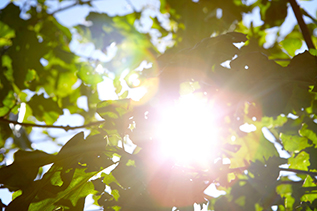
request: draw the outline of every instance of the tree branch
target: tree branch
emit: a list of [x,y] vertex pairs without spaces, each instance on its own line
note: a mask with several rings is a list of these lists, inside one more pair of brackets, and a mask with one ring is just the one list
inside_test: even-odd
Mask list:
[[[279,168],[280,171],[286,171],[295,173],[300,174],[304,174],[309,175],[313,177],[315,177],[316,176],[317,178],[317,172],[312,172],[301,170],[296,169],[284,168]],[[240,172],[245,170],[249,170],[248,169],[247,167],[241,167],[239,168],[229,169],[231,174],[233,172],[237,172],[241,171]]]
[[42,125],[30,123],[22,123],[15,121],[9,120],[2,118],[0,118],[0,122],[5,122],[11,124],[9,123],[16,125],[20,125],[26,127],[32,127],[47,128],[64,129],[65,131],[77,129],[89,127],[96,125],[98,125],[103,123],[106,121],[101,121],[93,122],[79,126],[72,126],[66,125],[68,126],[54,125]]
[[316,19],[310,15],[307,11],[302,8],[301,7],[301,11],[303,15],[311,19],[314,23],[315,24],[317,24],[317,19]]
[[75,3],[62,8],[56,10],[51,13],[50,15],[53,15],[64,10],[70,9],[71,8],[77,5],[79,5],[79,2],[76,1]]
[[135,7],[130,0],[126,0],[126,2],[127,2],[129,6],[131,6],[132,9],[136,12],[137,11]]
[[317,176],[317,172],[312,172],[301,170],[294,169],[284,168],[280,168],[280,171],[285,171],[292,172],[300,174],[305,174],[309,175],[313,177]]
[[[51,13],[50,15],[53,15],[57,13],[71,8],[78,5],[87,5],[92,6],[91,4],[92,0],[86,1],[79,0],[75,0],[73,1],[77,1],[76,2],[72,4],[56,10]],[[68,1],[72,1],[74,0],[70,0]],[[98,0],[93,0],[96,1]]]
[[309,32],[308,28],[303,19],[301,11],[298,4],[297,4],[296,0],[289,0],[290,3],[296,18],[301,30],[302,34],[307,45],[308,49],[315,49],[315,47],[312,41],[311,36]]

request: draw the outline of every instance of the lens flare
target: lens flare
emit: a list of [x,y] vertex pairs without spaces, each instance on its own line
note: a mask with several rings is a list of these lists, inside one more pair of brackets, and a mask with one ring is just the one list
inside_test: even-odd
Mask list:
[[133,87],[138,87],[141,83],[140,78],[139,80],[139,75],[135,73],[133,74],[129,77],[129,83],[132,84]]
[[213,153],[217,140],[217,135],[216,126],[214,120],[216,115],[212,112],[212,108],[207,99],[199,98],[193,94],[182,96],[178,102],[173,106],[163,109],[161,115],[157,131],[157,136],[160,142],[160,149],[159,149],[164,157],[172,158],[178,165],[185,165],[198,164],[202,166],[208,165],[212,158]]

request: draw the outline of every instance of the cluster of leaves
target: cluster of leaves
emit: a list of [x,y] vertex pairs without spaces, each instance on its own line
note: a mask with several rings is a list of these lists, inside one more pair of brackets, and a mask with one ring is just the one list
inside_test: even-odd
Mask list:
[[[264,48],[267,30],[284,23],[289,5],[287,1],[257,1],[249,6],[243,1],[194,1],[161,0],[160,10],[153,10],[150,17],[146,17],[150,6],[126,15],[112,17],[105,13],[90,12],[85,23],[73,27],[82,43],[90,42],[104,54],[108,54],[109,46],[115,45],[117,49],[114,57],[107,62],[93,58],[82,58],[70,50],[69,45],[72,39],[70,29],[61,25],[54,17],[62,9],[48,14],[48,5],[43,1],[38,1],[26,11],[28,18],[21,18],[21,8],[11,3],[0,11],[0,148],[5,152],[1,155],[0,186],[14,192],[12,201],[8,206],[0,203],[7,210],[83,210],[86,196],[92,193],[95,205],[107,210],[171,210],[173,206],[181,210],[193,210],[193,204],[207,205],[210,210],[270,210],[274,205],[280,210],[313,210],[316,206],[316,151],[317,141],[316,112],[317,53],[315,49],[299,54],[294,53],[302,46],[303,39],[298,25],[280,42],[275,41],[270,47]],[[192,87],[197,84],[190,92],[195,94],[204,93],[221,109],[217,118],[217,125],[220,135],[213,157],[221,161],[212,160],[206,169],[177,165],[171,160],[159,161],[155,150],[158,144],[153,131],[163,102],[172,102],[188,89],[188,84]],[[82,116],[91,134],[85,138],[83,133],[79,133],[71,139],[55,154],[50,154],[34,149],[28,135],[37,122],[44,122],[48,128],[57,121],[64,109]],[[143,85],[156,91],[146,93],[146,100],[141,106],[128,99],[129,93],[125,85],[133,87],[123,73],[128,69],[129,75],[137,74]],[[105,77],[111,78],[118,100],[100,101],[97,86]],[[252,12],[258,6],[263,24],[257,27],[243,25],[243,14]],[[174,46],[161,55],[153,40],[162,40],[172,35]],[[227,192],[224,196],[213,198],[204,194],[204,190],[211,184],[216,184],[218,189]],[[153,23],[150,30],[141,32],[142,18],[149,18]],[[17,149],[12,165],[5,165],[5,158],[12,149]],[[88,98],[88,110],[78,107],[77,101],[82,95]],[[238,128],[245,123],[255,126],[255,131],[244,133]],[[137,70],[143,60],[152,63],[152,68]],[[274,145],[280,145],[289,158],[281,157]],[[86,5],[93,6],[93,1],[75,1],[74,6]],[[137,146],[131,154],[126,151],[131,139]],[[295,182],[281,171],[294,172],[298,178]],[[271,143],[264,135],[265,128],[276,139]],[[17,117],[25,105],[25,116],[17,122]],[[306,24],[311,34],[316,28],[316,24]],[[98,73],[94,69],[101,65],[107,70]],[[96,112],[104,121],[95,123]],[[43,173],[43,166],[49,165],[49,170]],[[12,147],[7,144],[12,137],[14,141]],[[230,164],[223,164],[224,159],[230,160]],[[288,164],[288,168],[279,168],[283,164]],[[316,44],[317,40],[314,36],[311,41]],[[237,43],[244,43],[242,47],[237,47]],[[153,31],[160,32],[158,38]]]

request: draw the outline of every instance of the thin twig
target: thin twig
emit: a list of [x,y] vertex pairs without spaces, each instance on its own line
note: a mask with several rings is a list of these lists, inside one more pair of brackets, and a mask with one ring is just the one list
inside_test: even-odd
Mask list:
[[315,49],[315,47],[312,41],[311,36],[310,34],[307,26],[303,19],[301,11],[299,6],[296,1],[297,0],[289,0],[290,3],[296,18],[301,30],[302,34],[307,45],[308,49]]
[[137,11],[135,7],[130,0],[126,0],[126,2],[127,2],[129,6],[131,6],[132,9],[136,12]]
[[[295,169],[285,168],[279,168],[280,171],[286,171],[295,173],[300,174],[304,174],[309,175],[313,177],[317,176],[317,172],[313,172],[302,170]],[[246,167],[241,167],[239,168],[229,169],[230,174],[231,173],[236,172],[247,170],[249,169]]]
[[91,1],[80,1],[76,0],[76,2],[72,4],[56,10],[51,13],[50,15],[53,15],[57,13],[71,8],[78,5],[90,5]]
[[276,61],[286,61],[287,62],[292,60],[290,59],[271,59],[269,60]]
[[316,19],[310,15],[307,11],[302,8],[301,7],[301,11],[303,15],[311,19],[314,23],[315,24],[317,24],[317,19]]
[[51,13],[50,15],[53,15],[57,13],[71,8],[77,5],[79,5],[79,2],[76,1],[75,3],[62,8],[56,10]]
[[292,172],[300,174],[305,174],[315,177],[313,176],[317,176],[317,172],[312,172],[301,170],[294,169],[284,168],[280,168],[281,171],[285,171]]
[[68,126],[54,125],[42,125],[30,123],[22,123],[15,121],[9,120],[2,118],[0,118],[0,122],[5,122],[11,124],[9,123],[16,125],[20,125],[26,127],[32,127],[47,128],[64,129],[65,131],[77,129],[89,127],[96,125],[99,125],[105,122],[106,121],[101,121],[93,122],[79,126],[72,126],[66,125]]

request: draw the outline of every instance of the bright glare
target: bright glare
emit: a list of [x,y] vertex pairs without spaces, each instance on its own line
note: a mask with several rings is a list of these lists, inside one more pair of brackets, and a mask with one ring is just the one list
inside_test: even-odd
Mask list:
[[217,140],[216,126],[214,120],[215,116],[210,105],[206,99],[200,99],[196,96],[192,94],[182,97],[174,106],[167,108],[162,111],[158,129],[158,137],[161,143],[161,150],[164,156],[171,158],[179,165],[187,165],[194,164],[202,166],[208,165],[208,164],[212,158],[213,151]]
[[105,71],[102,65],[100,64],[98,64],[95,70],[97,73],[102,74],[105,72]]
[[139,75],[137,74],[132,74],[129,78],[129,82],[135,87],[139,86],[141,83],[140,78],[139,80]]

